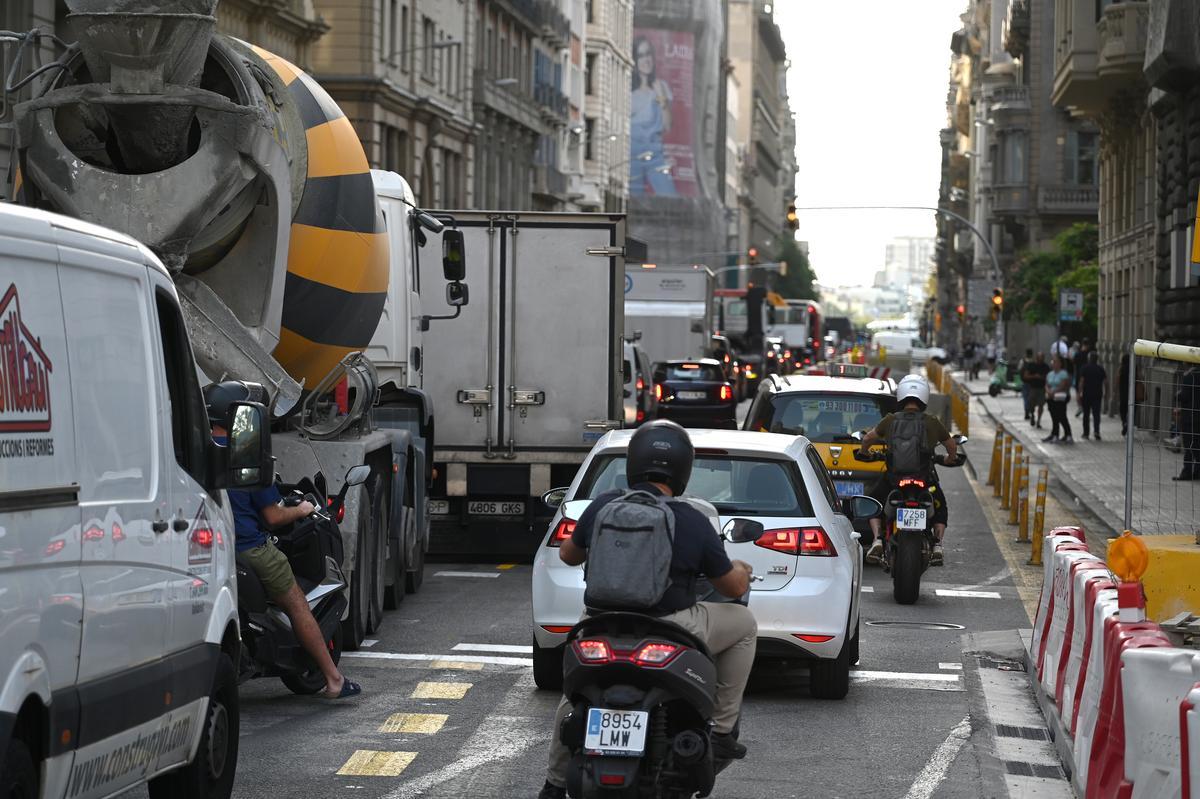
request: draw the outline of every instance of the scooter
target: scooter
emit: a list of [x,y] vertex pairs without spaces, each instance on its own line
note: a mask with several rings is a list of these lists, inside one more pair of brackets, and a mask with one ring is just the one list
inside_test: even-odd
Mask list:
[[[564,655],[564,692],[573,706],[556,733],[572,754],[567,774],[568,794],[574,797],[623,797],[629,799],[680,799],[711,794],[717,774],[731,761],[715,759],[711,741],[717,682],[716,666],[704,642],[678,625],[639,613],[607,612],[585,618],[570,631]],[[760,522],[737,518],[730,523],[728,539],[737,542],[757,540],[764,528]]]
[[[901,475],[896,477],[896,488],[890,493],[884,507],[884,568],[893,576],[893,595],[897,604],[914,604],[919,597],[921,576],[929,567],[936,538],[933,531],[933,519],[935,508],[934,490],[941,490],[922,476]],[[936,466],[959,467],[966,463],[966,453],[960,450],[956,459],[950,460],[943,454],[934,454],[933,461]],[[858,455],[860,461],[884,461],[887,453],[873,449],[866,458]],[[968,441],[966,436],[958,435],[954,439],[960,448]]]
[[1004,390],[1009,390],[1020,392],[1022,388],[1022,380],[1019,372],[1011,376],[1009,375],[1010,365],[1005,359],[997,359],[995,370],[990,381],[988,390],[989,396],[996,397]]
[[[288,559],[297,583],[306,596],[309,607],[323,634],[333,662],[338,664],[342,651],[342,621],[349,605],[344,592],[347,582],[341,568],[344,555],[342,537],[337,522],[343,511],[345,498],[350,487],[360,485],[369,478],[371,470],[366,464],[350,468],[339,494],[329,500],[324,476],[318,472],[312,480],[306,478],[293,486],[281,487],[285,506],[295,506],[306,499],[317,508],[311,515],[271,534],[272,541]],[[325,677],[296,639],[289,618],[267,595],[263,585],[248,562],[239,554],[237,558],[238,605],[242,642],[239,670],[239,683],[258,677],[279,677],[292,692],[303,695],[313,694],[325,687]]]

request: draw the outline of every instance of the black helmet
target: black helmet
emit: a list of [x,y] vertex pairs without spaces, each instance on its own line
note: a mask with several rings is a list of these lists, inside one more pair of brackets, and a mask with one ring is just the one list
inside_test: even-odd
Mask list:
[[678,424],[668,420],[657,420],[639,427],[628,443],[626,470],[627,480],[630,485],[642,482],[655,482],[667,484],[675,496],[682,494],[690,478],[694,459],[694,448],[685,429]]
[[250,388],[244,383],[240,381],[225,381],[210,384],[204,388],[203,392],[210,423],[228,429],[230,425],[229,418],[229,412],[232,405],[236,402],[249,400],[251,396]]

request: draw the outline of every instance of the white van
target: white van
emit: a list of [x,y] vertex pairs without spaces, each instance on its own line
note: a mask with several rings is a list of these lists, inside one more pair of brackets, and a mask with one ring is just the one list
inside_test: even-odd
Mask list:
[[237,408],[229,449],[214,446],[179,303],[169,274],[151,252],[127,236],[68,218],[0,202],[0,796],[93,799],[148,781],[151,797],[229,797],[238,744],[237,663],[239,648],[232,516],[218,482],[249,488],[271,478],[266,412],[259,404]]
[[896,330],[876,332],[871,336],[871,351],[874,356],[882,346],[889,355],[902,356],[909,356],[914,364],[923,363],[931,359],[943,363],[947,360],[947,352],[942,348],[928,345],[920,339],[919,334],[915,331]]

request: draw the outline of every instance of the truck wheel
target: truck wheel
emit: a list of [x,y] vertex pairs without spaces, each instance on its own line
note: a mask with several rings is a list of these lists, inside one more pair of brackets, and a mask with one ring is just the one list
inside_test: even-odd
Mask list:
[[415,513],[413,509],[406,507],[401,508],[402,518],[398,541],[389,543],[391,554],[386,567],[389,582],[384,591],[384,609],[389,610],[394,610],[398,608],[406,594],[406,546],[411,537],[411,532],[415,517]]
[[371,527],[368,513],[359,512],[358,517],[357,540],[355,562],[355,570],[351,573],[349,590],[350,596],[348,618],[342,622],[342,629],[345,649],[349,651],[357,651],[366,635],[370,602],[371,572],[363,563],[362,554],[371,552]]
[[148,782],[149,799],[228,799],[231,795],[238,757],[239,731],[239,714],[237,678],[233,663],[227,654],[222,653],[219,657],[200,742],[195,758],[190,764]]
[[564,647],[540,648],[535,639],[533,645],[533,671],[535,684],[539,689],[546,690],[561,691],[563,684],[563,661]]
[[390,518],[386,515],[389,509],[388,494],[391,488],[384,479],[377,479],[371,496],[375,497],[372,527],[373,532],[373,550],[375,554],[371,564],[371,583],[369,595],[368,621],[367,632],[374,633],[382,627],[387,573],[387,545],[390,532]]
[[425,547],[427,542],[423,536],[418,535],[414,546],[413,561],[405,574],[405,588],[408,593],[418,593],[423,582],[425,563]]
[[0,771],[0,796],[4,799],[36,799],[40,794],[38,772],[29,749],[25,742],[15,737],[9,742]]

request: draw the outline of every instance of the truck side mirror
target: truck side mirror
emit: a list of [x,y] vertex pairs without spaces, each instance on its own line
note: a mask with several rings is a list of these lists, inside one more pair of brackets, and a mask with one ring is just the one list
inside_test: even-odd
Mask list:
[[446,288],[446,302],[449,307],[461,307],[467,305],[469,300],[468,285],[458,282],[450,282]]
[[266,410],[260,403],[238,402],[231,407],[232,424],[228,434],[228,487],[239,489],[256,489],[270,484],[273,474],[270,433],[266,423]]
[[466,275],[465,254],[465,243],[462,231],[455,229],[448,229],[443,231],[442,235],[443,253],[442,260],[444,279],[448,281],[457,282],[464,280]]

